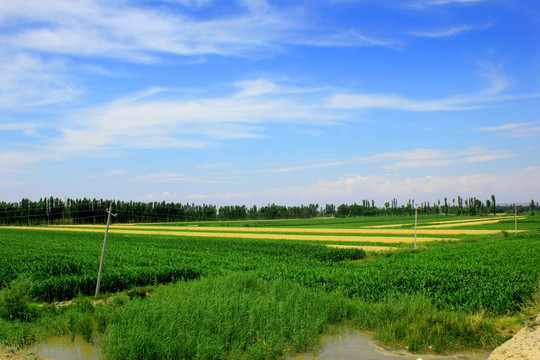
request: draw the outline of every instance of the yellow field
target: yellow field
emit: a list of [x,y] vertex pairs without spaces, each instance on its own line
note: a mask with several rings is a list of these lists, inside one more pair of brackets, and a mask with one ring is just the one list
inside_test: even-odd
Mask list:
[[[497,219],[489,218],[478,220],[479,219],[456,220],[444,221],[444,224],[441,224],[441,221],[433,222],[426,222],[419,226],[419,228],[427,229],[444,228],[460,226],[470,226],[486,224],[498,223],[505,220],[512,220],[515,218],[512,216],[502,216]],[[395,224],[387,225],[367,226],[364,228],[370,228],[379,229],[399,227],[407,225],[410,226],[415,224],[411,222],[412,223]],[[525,218],[519,215],[518,220],[524,219]],[[432,225],[426,225],[424,224],[434,224]]]
[[[397,228],[404,226],[410,226],[410,223],[395,224],[343,229],[333,228],[244,227],[200,226],[196,225],[184,226],[174,226],[134,224],[115,224],[110,226],[109,232],[113,234],[128,234],[206,238],[213,238],[260,239],[294,241],[307,241],[316,242],[332,247],[338,247],[361,248],[367,251],[392,251],[398,248],[389,246],[371,246],[365,244],[412,244],[414,240],[415,229],[411,228]],[[510,216],[496,218],[490,217],[483,219],[451,220],[425,223],[417,229],[417,243],[421,244],[434,241],[457,241],[461,239],[453,236],[498,234],[502,230],[484,229],[452,229],[452,227],[470,226],[495,223],[514,218]],[[56,225],[52,226],[8,227],[14,229],[24,229],[60,231],[104,233],[105,225]],[[350,245],[343,245],[343,243],[350,243]]]
[[[420,227],[425,229],[428,228],[432,229],[435,228],[444,228],[456,226],[470,226],[487,224],[498,223],[504,220],[506,220],[515,219],[512,217],[502,217],[498,219],[475,220],[468,220],[461,222],[456,222],[451,224],[449,223],[434,225],[424,226]],[[524,219],[524,217],[518,217],[518,220]]]
[[[396,229],[374,228],[343,229],[325,228],[288,228],[266,227],[223,227],[201,226],[161,226],[157,225],[141,226],[136,227],[129,225],[112,225],[110,229],[133,231],[140,231],[153,230],[167,232],[217,232],[221,234],[228,233],[271,233],[329,234],[345,234],[368,235],[414,235],[414,229]],[[422,228],[418,227],[417,235],[433,235],[437,236],[456,235],[483,235],[500,233],[500,230],[460,229],[448,229],[442,230]],[[77,228],[82,229],[90,229],[95,228],[100,229],[104,229],[104,225],[65,225],[63,226],[53,226],[58,229],[66,228],[71,229]]]
[[[414,242],[414,237],[382,236],[350,236],[328,235],[309,235],[287,234],[269,234],[247,233],[215,232],[211,232],[199,231],[195,232],[189,231],[165,231],[153,230],[121,229],[117,227],[113,228],[111,227],[108,233],[125,234],[154,235],[169,236],[196,237],[227,238],[260,239],[283,240],[309,241],[326,242],[362,242],[385,243],[410,243]],[[60,227],[48,226],[46,227],[9,227],[14,228],[30,230],[70,231],[75,232],[98,232],[102,233],[104,229],[103,225],[99,228],[91,227],[78,227],[64,226]],[[446,238],[418,237],[416,242],[439,241],[457,241],[457,238]]]

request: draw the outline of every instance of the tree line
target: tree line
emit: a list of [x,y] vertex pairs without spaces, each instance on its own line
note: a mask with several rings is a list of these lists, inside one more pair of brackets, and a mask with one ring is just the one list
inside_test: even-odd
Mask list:
[[[327,204],[323,207],[316,204],[289,206],[270,204],[260,207],[254,205],[249,208],[244,205],[225,206],[186,204],[170,202],[142,202],[95,199],[69,199],[64,200],[54,197],[42,198],[38,201],[32,201],[26,198],[18,202],[0,202],[0,225],[80,224],[102,224],[106,222],[106,211],[111,203],[116,217],[115,222],[127,223],[209,221],[292,219],[323,217],[337,217],[413,215],[417,208],[420,214],[484,216],[490,214],[514,212],[514,204],[498,204],[493,194],[490,199],[482,201],[474,197],[466,198],[458,197],[450,200],[445,197],[443,201],[415,203],[413,199],[400,206],[395,198],[381,206],[376,206],[374,200],[364,200],[360,203],[335,205]],[[532,216],[539,205],[532,200],[528,206],[517,205],[518,213],[530,212]]]

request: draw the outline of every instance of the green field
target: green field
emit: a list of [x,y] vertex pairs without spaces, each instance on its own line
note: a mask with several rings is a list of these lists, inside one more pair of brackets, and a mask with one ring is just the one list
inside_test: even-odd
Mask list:
[[[271,359],[315,347],[320,334],[340,326],[374,330],[382,343],[415,351],[430,350],[444,352],[467,348],[491,349],[503,341],[511,329],[524,321],[538,288],[540,269],[540,217],[519,218],[518,229],[527,231],[513,236],[514,221],[509,218],[496,223],[488,222],[501,217],[477,218],[433,216],[419,218],[419,248],[413,251],[407,235],[381,232],[380,236],[398,239],[393,252],[369,252],[369,246],[386,244],[375,240],[346,242],[334,237],[349,238],[353,235],[339,229],[360,230],[375,226],[400,225],[382,229],[410,230],[414,217],[393,217],[194,223],[111,226],[101,288],[103,302],[92,304],[103,238],[104,227],[0,228],[0,255],[5,261],[1,262],[0,342],[6,347],[18,347],[45,336],[60,334],[83,334],[88,340],[97,335],[104,352],[109,359],[166,358],[229,359]],[[318,229],[308,233],[322,237],[318,241],[265,239],[265,234],[306,234],[303,229]],[[443,241],[445,231],[461,229],[496,230],[490,235],[452,235],[453,241]],[[178,228],[187,226],[203,232],[212,227],[212,237],[186,235]],[[440,228],[440,235],[422,235],[420,228],[445,223],[453,226]],[[329,248],[327,244],[362,245],[366,250]],[[24,300],[19,307],[8,306],[18,291]],[[246,229],[260,235],[260,239],[243,238]],[[220,237],[218,227],[222,227],[232,237]],[[56,302],[75,299],[72,305],[61,306]],[[467,221],[489,221],[485,224],[467,225]],[[152,227],[171,228],[151,234]]]

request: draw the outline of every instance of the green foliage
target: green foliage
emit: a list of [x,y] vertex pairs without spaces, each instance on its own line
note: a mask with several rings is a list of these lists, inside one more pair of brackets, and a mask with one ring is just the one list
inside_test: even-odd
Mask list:
[[[485,311],[500,314],[518,311],[520,304],[533,296],[540,270],[540,241],[538,232],[484,241],[457,243],[423,252],[398,252],[387,258],[382,257],[363,263],[341,261],[345,259],[359,259],[365,254],[361,251],[329,248],[317,245],[278,241],[235,239],[185,238],[160,236],[126,235],[111,234],[101,286],[104,292],[113,292],[137,286],[243,271],[256,271],[266,279],[287,279],[304,286],[330,292],[334,291],[370,302],[384,301],[403,294],[423,294],[434,304],[442,309],[472,312]],[[0,264],[0,275],[7,280],[13,279],[20,273],[28,273],[33,280],[32,296],[45,300],[73,298],[77,294],[92,295],[94,290],[101,245],[94,234],[78,233],[12,230],[4,229],[0,231],[0,256],[14,260]],[[42,259],[55,259],[79,264],[80,274],[65,272],[55,276],[43,272]]]
[[[407,204],[398,206],[396,198],[380,207],[375,206],[374,200],[362,200],[362,204],[342,204],[337,207],[333,204],[327,204],[323,207],[316,204],[293,206],[287,206],[272,204],[258,208],[254,206],[249,209],[244,205],[222,206],[218,209],[215,205],[205,204],[201,205],[159,202],[142,202],[95,199],[60,199],[52,197],[33,201],[26,198],[16,203],[0,202],[0,225],[83,224],[105,224],[107,217],[106,211],[112,201],[117,223],[182,222],[224,220],[228,221],[247,220],[305,219],[323,216],[349,217],[386,215],[413,215],[414,200],[409,199]],[[464,199],[458,196],[458,203],[452,202],[451,206],[445,201],[444,209],[446,214],[467,215],[481,215],[491,212],[506,212],[510,205],[496,205],[493,194],[490,203],[492,207],[483,205],[481,200],[474,198]],[[441,213],[440,199],[431,206],[429,202],[419,204],[419,213],[437,215]]]
[[377,337],[382,343],[405,346],[412,352],[431,350],[438,352],[456,350],[466,348],[488,348],[497,346],[502,340],[486,317],[480,314],[470,315],[463,312],[452,312],[439,310],[424,297],[419,295],[403,295],[391,300],[375,304],[364,302],[357,303],[357,310],[352,316],[354,325],[376,331]]
[[256,273],[238,274],[217,278],[209,278],[162,289],[149,299],[137,299],[126,305],[124,313],[117,324],[113,325],[106,346],[109,359],[192,359],[273,359],[290,351],[303,351],[319,343],[318,335],[329,325],[342,322],[352,312],[353,304],[337,294],[324,294],[281,280],[270,282],[264,281]]
[[176,359],[180,358],[211,359],[275,359],[291,352],[305,351],[317,347],[319,334],[332,325],[347,323],[352,326],[376,331],[377,338],[383,343],[404,346],[413,352],[431,350],[437,352],[449,351],[472,347],[479,348],[496,347],[502,340],[487,317],[480,314],[472,315],[462,312],[441,311],[422,295],[403,295],[387,301],[374,303],[348,299],[337,294],[326,294],[282,280],[269,281],[262,279],[254,272],[246,274],[234,274],[223,277],[209,278],[160,289],[152,298],[132,300],[125,308],[118,321],[111,326],[110,334],[105,345],[108,359]]
[[134,299],[132,298],[137,297],[143,298],[147,296],[148,289],[145,287],[138,287],[128,291],[127,295],[128,295],[130,299]]
[[12,282],[0,292],[0,316],[5,319],[10,320],[29,320],[36,316],[37,310],[29,306],[30,299],[30,289],[32,284],[29,278],[25,276],[21,276],[12,281]]
[[308,268],[293,270],[284,269],[281,273],[268,274],[268,278],[284,277],[307,286],[338,292],[350,297],[357,297],[362,300],[370,302],[385,301],[406,294],[421,294],[441,309],[452,310],[460,310],[472,313],[483,311],[496,314],[514,313],[520,310],[521,305],[534,295],[540,271],[540,234],[525,234],[507,238],[499,238],[491,241],[462,243],[422,252],[399,252],[388,258],[382,258],[362,264],[354,264],[338,263],[322,271],[318,269]]
[[85,297],[80,294],[75,298],[73,299],[72,306],[78,310],[79,312],[86,313],[91,313],[94,311],[94,307],[92,303],[88,297]]
[[[349,259],[359,259],[366,255],[362,250],[346,249],[334,249],[319,245],[292,243],[285,243],[277,241],[249,241],[238,239],[199,239],[152,236],[110,234],[101,285],[101,292],[116,292],[133,287],[178,281],[195,279],[208,274],[218,274],[224,271],[267,269],[279,264],[312,264],[316,266],[322,263],[331,263]],[[94,234],[80,233],[0,229],[0,255],[12,260],[0,264],[0,278],[10,281],[22,273],[28,273],[33,279],[32,296],[45,301],[72,299],[78,294],[89,295],[94,294],[101,250],[101,238]]]

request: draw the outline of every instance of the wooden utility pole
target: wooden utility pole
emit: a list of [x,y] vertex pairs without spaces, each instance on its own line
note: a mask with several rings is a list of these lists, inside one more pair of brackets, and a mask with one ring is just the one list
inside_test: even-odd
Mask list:
[[414,249],[416,249],[417,235],[417,219],[418,211],[418,207],[416,207],[415,210],[415,223],[414,240]]
[[111,215],[116,216],[116,215],[111,213],[112,209],[112,203],[111,201],[109,208],[108,212],[107,210],[108,215],[104,240],[100,263],[98,275],[97,284],[95,293],[95,297],[97,298],[99,294],[101,277],[105,254],[107,240],[109,227],[110,223]]
[[515,210],[515,229],[514,233],[516,236],[517,232],[517,206],[518,205],[514,204]]

